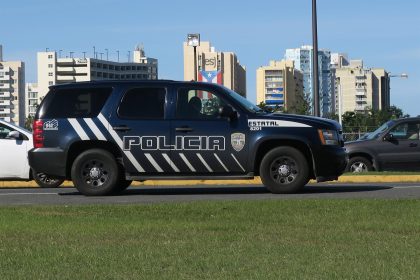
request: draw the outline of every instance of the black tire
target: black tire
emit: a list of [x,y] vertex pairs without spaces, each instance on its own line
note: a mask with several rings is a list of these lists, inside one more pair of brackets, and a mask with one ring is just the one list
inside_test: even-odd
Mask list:
[[370,160],[364,157],[361,157],[360,156],[351,158],[350,159],[346,167],[346,172],[359,173],[373,171],[373,166]]
[[64,179],[60,179],[51,177],[44,173],[38,172],[37,172],[34,170],[32,170],[32,176],[35,181],[38,185],[39,187],[44,188],[56,188],[60,186],[64,181]]
[[273,193],[296,193],[302,190],[309,180],[309,165],[304,155],[298,150],[292,147],[287,146],[285,147],[280,147],[273,149],[266,154],[262,160],[260,167],[260,174],[263,184]]
[[107,151],[100,149],[92,149],[84,152],[77,157],[72,165],[71,176],[74,186],[83,194],[89,196],[94,196],[109,195],[115,191],[120,181],[120,173],[117,162],[112,154]]

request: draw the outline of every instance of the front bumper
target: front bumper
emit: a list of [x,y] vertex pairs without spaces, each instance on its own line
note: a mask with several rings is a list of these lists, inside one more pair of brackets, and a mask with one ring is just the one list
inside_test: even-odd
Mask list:
[[65,152],[61,149],[57,148],[33,148],[28,153],[29,164],[33,170],[44,173],[48,175],[53,176],[59,178],[66,178],[66,156]]
[[313,151],[314,165],[314,171],[318,182],[325,181],[337,180],[339,176],[343,174],[345,170],[348,160],[348,155],[343,147],[336,146],[322,146],[319,150]]

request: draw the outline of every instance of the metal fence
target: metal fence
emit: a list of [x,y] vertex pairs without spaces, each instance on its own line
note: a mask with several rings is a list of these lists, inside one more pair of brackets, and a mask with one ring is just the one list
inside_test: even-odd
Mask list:
[[345,131],[353,131],[351,132],[344,132],[343,134],[344,140],[345,142],[349,141],[353,141],[358,139],[365,135],[366,134],[374,131],[377,127],[366,126],[364,127],[346,127]]

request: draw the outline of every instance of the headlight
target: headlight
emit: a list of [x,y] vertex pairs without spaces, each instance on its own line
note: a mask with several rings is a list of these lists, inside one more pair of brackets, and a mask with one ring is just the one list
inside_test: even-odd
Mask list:
[[334,130],[318,129],[318,132],[320,140],[323,145],[338,145],[339,143],[337,131]]

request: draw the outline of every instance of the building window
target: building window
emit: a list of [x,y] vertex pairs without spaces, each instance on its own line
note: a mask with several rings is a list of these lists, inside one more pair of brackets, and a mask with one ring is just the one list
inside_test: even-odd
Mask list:
[[48,54],[48,59],[52,59],[53,57],[54,56],[50,54],[49,56]]
[[48,68],[53,68],[53,64],[48,64]]
[[52,77],[54,75],[52,74],[54,73],[50,72],[49,71],[48,76]]
[[49,81],[49,85],[53,85],[53,81]]

